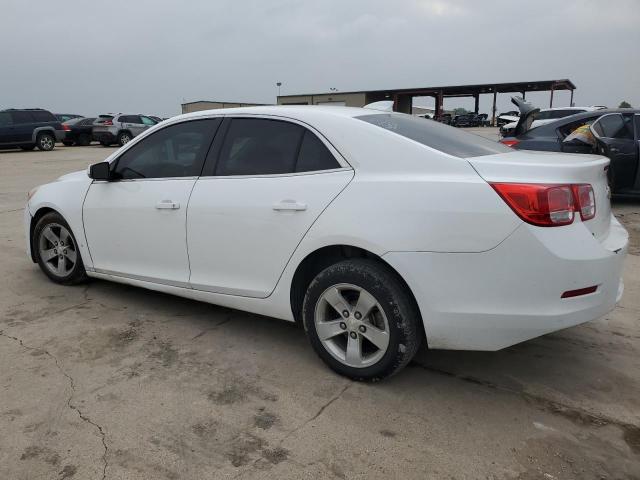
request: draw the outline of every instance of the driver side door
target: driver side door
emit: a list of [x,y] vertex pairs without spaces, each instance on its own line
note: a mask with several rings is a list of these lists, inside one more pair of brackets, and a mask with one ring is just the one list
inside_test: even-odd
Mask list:
[[220,123],[220,117],[182,122],[162,128],[128,148],[111,164],[111,181],[94,181],[90,187],[83,206],[83,220],[89,250],[96,272],[128,277],[151,282],[187,287],[189,279],[189,266],[186,241],[186,214],[189,197],[202,168],[207,152]]

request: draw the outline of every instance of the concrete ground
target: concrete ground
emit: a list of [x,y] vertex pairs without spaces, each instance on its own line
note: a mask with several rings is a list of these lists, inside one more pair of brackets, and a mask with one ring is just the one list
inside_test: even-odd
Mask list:
[[493,353],[422,351],[404,372],[380,384],[355,383],[331,373],[313,353],[302,330],[289,323],[99,280],[79,287],[62,287],[50,282],[24,254],[22,211],[28,189],[104,158],[112,149],[93,147],[56,148],[55,152],[0,152],[0,479],[216,479],[221,478],[336,479],[639,479],[640,471],[640,201],[615,202],[615,211],[634,235],[625,271],[626,292],[620,306],[604,318]]

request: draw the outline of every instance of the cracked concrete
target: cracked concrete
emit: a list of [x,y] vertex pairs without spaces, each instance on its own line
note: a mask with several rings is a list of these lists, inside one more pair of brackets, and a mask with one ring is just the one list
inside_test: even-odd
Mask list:
[[[21,209],[28,189],[105,157],[112,149],[59,147],[54,152],[0,152],[0,331],[0,479],[246,479],[442,478],[467,479],[640,479],[640,256],[630,256],[625,269],[626,293],[619,307],[602,319],[497,352],[420,352],[412,365],[392,380],[373,385],[354,383],[332,374],[313,354],[300,328],[283,322],[125,286],[96,281],[81,287],[62,287],[51,283],[24,255]],[[620,200],[613,209],[633,234],[633,246],[640,245],[640,203]]]

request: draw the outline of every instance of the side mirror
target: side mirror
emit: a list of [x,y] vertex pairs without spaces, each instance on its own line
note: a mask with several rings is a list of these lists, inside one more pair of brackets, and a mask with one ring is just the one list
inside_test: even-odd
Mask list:
[[94,180],[108,181],[111,179],[110,166],[110,162],[102,162],[91,165],[89,168],[88,176]]

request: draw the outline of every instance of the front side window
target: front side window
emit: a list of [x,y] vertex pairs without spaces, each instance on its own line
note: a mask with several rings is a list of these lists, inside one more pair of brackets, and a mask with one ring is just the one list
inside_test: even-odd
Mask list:
[[115,179],[138,179],[188,177],[200,175],[203,162],[214,134],[221,120],[217,119],[206,119],[185,122],[169,126],[154,133],[133,146],[120,156],[115,165],[114,174]]
[[513,152],[513,149],[502,144],[435,121],[427,121],[408,115],[395,113],[358,116],[354,118],[374,125],[447,154],[463,158]]
[[606,138],[627,139],[633,139],[634,137],[631,118],[630,116],[625,116],[618,114],[613,114],[611,115],[606,115],[600,118],[594,127],[598,135]]
[[237,118],[232,120],[225,137],[216,168],[216,176],[283,174],[295,172],[296,157],[304,129],[299,125],[287,122],[275,120],[247,118]]
[[0,127],[4,126],[8,126],[12,124],[12,120],[11,116],[9,112],[0,112]]
[[155,125],[157,122],[150,118],[143,116],[139,117],[141,118],[142,124],[149,126]]

